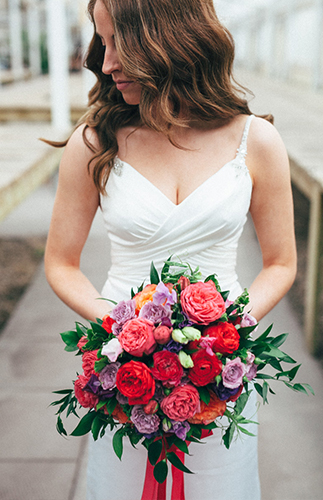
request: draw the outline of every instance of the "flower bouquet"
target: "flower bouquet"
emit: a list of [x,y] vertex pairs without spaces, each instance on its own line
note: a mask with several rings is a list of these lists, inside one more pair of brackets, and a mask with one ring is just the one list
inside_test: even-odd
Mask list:
[[[194,270],[187,264],[170,260],[165,261],[160,277],[152,262],[150,273],[150,284],[140,287],[136,293],[131,289],[131,300],[115,303],[110,315],[91,323],[89,327],[76,322],[76,330],[61,333],[67,351],[75,351],[82,356],[83,373],[78,375],[73,389],[54,391],[63,398],[51,404],[58,406],[57,429],[60,434],[67,435],[61,416],[63,412],[76,415],[79,406],[88,409],[71,434],[78,437],[91,431],[95,440],[103,436],[107,427],[114,431],[113,448],[120,460],[123,452],[123,439],[126,435],[134,447],[140,442],[148,449],[148,459],[157,483],[163,483],[167,477],[168,461],[178,470],[190,473],[183,460],[190,442],[197,442],[219,427],[224,445],[229,448],[236,432],[252,435],[245,425],[252,422],[242,415],[253,387],[259,393],[264,403],[268,403],[268,392],[274,394],[269,384],[270,380],[280,381],[293,390],[306,393],[314,391],[308,384],[292,383],[300,366],[279,348],[286,340],[287,334],[270,337],[271,327],[254,340],[251,334],[258,326],[256,320],[245,310],[249,300],[247,289],[233,302],[228,300],[228,292],[221,290],[214,274],[202,281],[198,268]],[[272,375],[262,372],[267,365],[271,367]],[[282,362],[293,366],[287,370],[283,369]]]

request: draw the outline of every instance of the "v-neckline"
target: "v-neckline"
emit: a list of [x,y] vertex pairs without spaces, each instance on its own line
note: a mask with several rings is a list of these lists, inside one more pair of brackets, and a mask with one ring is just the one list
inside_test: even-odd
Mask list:
[[[198,186],[187,196],[179,203],[175,203],[162,191],[153,183],[146,177],[130,164],[127,162],[117,157],[120,162],[124,165],[128,166],[133,172],[141,178],[152,187],[160,194],[174,207],[179,207],[202,188],[206,184],[218,174],[228,166],[236,162],[237,162],[237,154],[236,157],[226,163]],[[245,165],[247,172],[250,173],[246,165]]]

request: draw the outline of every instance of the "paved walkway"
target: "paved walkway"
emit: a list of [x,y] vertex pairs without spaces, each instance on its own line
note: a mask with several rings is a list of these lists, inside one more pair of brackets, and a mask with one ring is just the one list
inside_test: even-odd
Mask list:
[[[73,327],[76,316],[61,303],[47,285],[42,264],[30,287],[20,302],[0,338],[0,500],[85,500],[86,439],[74,438],[64,439],[56,433],[54,409],[47,406],[53,399],[52,390],[68,387],[80,365],[80,360],[65,352],[58,333]],[[309,397],[289,391],[282,386],[277,388],[278,395],[270,397],[270,406],[260,408],[259,460],[263,494],[263,500],[321,500],[323,488],[322,468],[323,464],[322,416],[323,410],[322,368],[306,351],[302,331],[288,302],[285,298],[263,322],[263,328],[274,320],[276,334],[288,331],[290,335],[285,349],[303,365],[298,380],[312,384],[317,396]],[[55,190],[55,180],[39,189],[0,224],[0,236],[20,236],[47,233]],[[103,284],[108,263],[108,247],[99,213],[83,254],[82,265],[85,272],[99,288]],[[249,223],[243,235],[238,264],[240,280],[247,287],[260,268],[261,258],[252,227]],[[262,106],[262,112],[272,110]]]

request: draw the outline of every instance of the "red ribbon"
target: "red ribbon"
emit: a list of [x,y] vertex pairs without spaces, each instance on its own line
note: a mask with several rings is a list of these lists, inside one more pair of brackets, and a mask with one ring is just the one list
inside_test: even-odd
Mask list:
[[[153,473],[154,471],[154,466],[152,466],[147,456],[146,472],[144,485],[141,500],[166,500],[166,480],[162,483],[158,483],[155,478]],[[185,500],[184,485],[184,472],[171,465],[172,475],[172,485],[171,500]],[[174,445],[169,450],[174,452],[184,464],[185,454]],[[202,430],[202,439],[213,434],[213,431]],[[163,446],[161,455],[159,461],[165,459],[166,455],[164,446]],[[191,442],[186,442],[188,446]]]

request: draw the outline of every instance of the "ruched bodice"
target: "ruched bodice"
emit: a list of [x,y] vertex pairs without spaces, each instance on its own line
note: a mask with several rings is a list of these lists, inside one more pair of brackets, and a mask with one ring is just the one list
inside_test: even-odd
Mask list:
[[[102,295],[116,301],[129,299],[131,287],[137,287],[145,280],[149,283],[149,270],[152,259],[159,270],[170,255],[188,262],[193,266],[199,266],[204,278],[215,271],[223,290],[231,290],[231,297],[237,296],[241,290],[235,271],[238,241],[244,226],[251,199],[252,183],[246,163],[248,130],[253,116],[247,119],[241,143],[235,158],[218,170],[177,206],[154,185],[129,164],[117,158],[106,187],[107,194],[101,197],[101,206],[111,245],[111,259],[112,263]],[[197,474],[185,476],[185,500],[201,498],[205,500],[260,500],[257,455],[257,440],[244,435],[231,445],[230,450],[220,445],[220,431],[207,439],[207,445],[191,444],[187,466]],[[114,455],[112,444],[112,433],[108,432],[104,437],[95,442],[90,437],[87,488],[87,500],[140,500],[142,491],[147,451],[140,444],[136,451],[125,441],[122,462]],[[245,409],[245,417],[255,419],[256,397],[254,392]],[[256,424],[250,424],[248,428],[251,433],[257,433]],[[170,499],[170,482],[168,482],[166,499]]]
[[252,184],[246,162],[248,129],[253,116],[251,115],[247,120],[240,146],[234,159],[227,163],[199,186],[179,204],[175,204],[154,185],[129,164],[117,158],[106,187],[107,194],[101,198],[101,205],[106,227],[111,243],[111,258],[112,264],[108,274],[108,279],[102,292],[104,296],[117,300],[128,298],[131,287],[140,285],[145,278],[147,283],[151,259],[159,270],[162,266],[164,261],[171,255],[179,259],[186,260],[193,266],[199,266],[204,277],[215,272],[223,289],[231,291],[232,295],[236,295],[240,291],[235,270],[238,241],[244,226],[250,203]]

